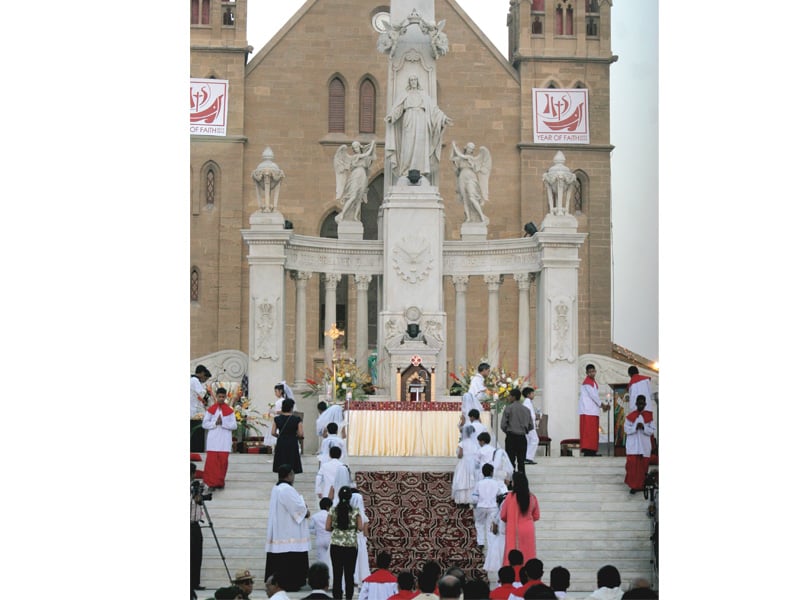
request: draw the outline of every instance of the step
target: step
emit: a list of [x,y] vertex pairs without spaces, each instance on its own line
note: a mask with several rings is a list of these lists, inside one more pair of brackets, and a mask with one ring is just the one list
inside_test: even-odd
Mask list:
[[[638,575],[653,580],[651,558],[651,520],[647,513],[648,501],[640,494],[630,495],[624,483],[625,457],[554,457],[537,457],[537,465],[527,465],[526,470],[540,504],[542,518],[537,524],[537,549],[547,571],[558,564],[568,567],[571,574],[570,594],[582,598],[594,589],[597,569],[606,564],[614,564],[620,571],[625,583]],[[252,598],[265,598],[263,591],[264,545],[270,492],[277,481],[277,474],[272,473],[272,455],[230,454],[225,489],[215,491],[207,506],[230,572],[249,567],[256,580],[256,591]],[[350,457],[349,464],[354,475],[360,471],[381,471],[452,472],[457,462],[454,457]],[[204,527],[203,584],[211,591],[226,584],[227,574],[210,530]],[[303,455],[302,460],[304,472],[296,476],[295,486],[313,512],[319,508],[313,485],[318,465],[315,455]],[[308,553],[312,562],[316,558],[313,543]],[[307,591],[289,596],[298,599],[307,595]],[[490,581],[496,581],[496,574],[489,574]]]

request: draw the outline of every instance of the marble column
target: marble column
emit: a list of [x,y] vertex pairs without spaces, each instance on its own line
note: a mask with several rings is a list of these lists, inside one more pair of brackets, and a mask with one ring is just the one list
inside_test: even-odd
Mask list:
[[372,279],[372,275],[355,275],[356,288],[357,292],[356,311],[356,360],[357,364],[362,371],[368,372],[368,293],[369,285]]
[[292,271],[291,276],[295,283],[296,290],[295,315],[295,324],[296,328],[295,343],[295,358],[294,362],[295,366],[294,389],[301,387],[306,385],[307,327],[307,284],[312,274],[310,272],[296,271]]
[[[335,273],[324,273],[325,299],[325,314],[324,329],[328,330],[332,325],[336,323],[336,296],[337,286],[341,278],[341,274]],[[328,336],[324,336],[324,352],[326,365],[331,365],[333,358],[334,342],[332,338]]]
[[503,275],[493,274],[484,276],[484,280],[487,284],[488,292],[488,341],[487,356],[489,364],[494,368],[498,366],[499,360],[499,288],[503,281]]
[[520,376],[528,376],[529,381],[532,380],[531,366],[530,361],[530,297],[531,277],[531,273],[517,273],[513,276],[517,283],[519,292],[518,311],[518,359],[517,374]]
[[452,279],[455,289],[455,308],[456,312],[455,329],[455,347],[453,371],[457,374],[462,368],[467,369],[467,329],[466,306],[466,294],[469,281],[469,275],[453,275]]

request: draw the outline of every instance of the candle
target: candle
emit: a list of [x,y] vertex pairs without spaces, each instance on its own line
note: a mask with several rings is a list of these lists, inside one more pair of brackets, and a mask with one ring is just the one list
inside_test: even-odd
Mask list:
[[435,373],[435,367],[431,367],[431,385],[430,390],[429,399],[431,402],[435,401],[435,388],[436,390],[435,384],[436,380]]
[[396,373],[396,381],[395,400],[400,401],[402,396],[401,395],[401,378],[400,367],[398,367]]

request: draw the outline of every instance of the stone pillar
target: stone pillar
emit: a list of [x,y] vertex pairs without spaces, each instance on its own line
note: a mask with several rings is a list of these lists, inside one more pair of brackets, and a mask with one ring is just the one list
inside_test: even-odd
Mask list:
[[250,397],[256,410],[266,412],[269,399],[273,397],[273,385],[283,379],[286,366],[285,353],[285,285],[284,266],[286,262],[286,246],[292,234],[291,230],[284,229],[284,216],[280,213],[259,211],[250,216],[250,228],[242,231],[242,236],[248,245],[249,285],[250,296],[249,321],[248,373]]
[[488,297],[488,345],[487,356],[489,364],[494,368],[498,366],[499,358],[499,288],[503,281],[503,275],[484,275],[484,281],[486,282],[489,294]]
[[469,279],[469,275],[455,275],[452,278],[455,289],[455,308],[456,312],[455,331],[455,337],[454,372],[458,373],[461,368],[467,369],[467,333],[466,302],[466,295]]
[[519,291],[518,314],[518,363],[517,372],[519,376],[527,376],[531,381],[530,344],[530,297],[531,277],[531,273],[517,273],[513,276],[517,283]]
[[355,278],[357,294],[356,311],[356,318],[357,322],[356,331],[356,362],[360,369],[365,372],[369,372],[368,365],[368,293],[369,285],[372,279],[372,275],[356,275]]
[[579,437],[579,426],[577,404],[580,383],[583,377],[579,372],[578,355],[578,282],[579,250],[587,234],[577,233],[577,222],[572,215],[555,216],[551,214],[545,217],[541,229],[534,238],[541,252],[542,268],[537,285],[537,304],[536,383],[542,390],[542,410],[549,415],[548,427],[550,436],[556,444],[562,439]]
[[[336,323],[336,294],[337,286],[341,278],[341,274],[333,273],[324,273],[325,297],[325,316],[324,329],[326,330]],[[328,336],[324,336],[324,352],[326,365],[331,365],[333,358],[334,340]]]
[[306,347],[307,339],[307,283],[311,276],[310,272],[293,271],[291,275],[295,281],[296,291],[296,298],[295,321],[296,330],[295,351],[295,374],[293,387],[295,390],[306,385],[307,374],[306,373],[306,363],[307,351]]

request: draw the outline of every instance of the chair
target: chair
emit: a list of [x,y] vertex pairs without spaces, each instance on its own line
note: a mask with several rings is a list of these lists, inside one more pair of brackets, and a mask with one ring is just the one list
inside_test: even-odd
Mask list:
[[538,422],[537,429],[537,434],[539,438],[539,446],[545,446],[545,456],[550,456],[550,451],[551,439],[548,434],[547,424],[548,424],[548,414],[542,414]]

